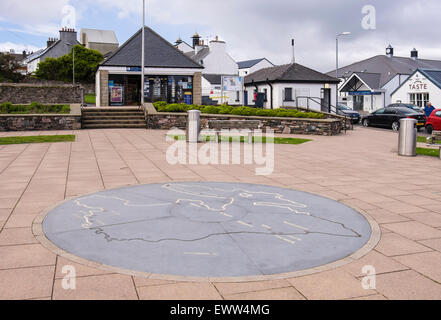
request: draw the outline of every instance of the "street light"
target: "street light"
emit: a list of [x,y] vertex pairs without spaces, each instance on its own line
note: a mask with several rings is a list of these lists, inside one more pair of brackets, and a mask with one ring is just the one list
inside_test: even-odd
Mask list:
[[[350,35],[352,33],[350,32],[342,32],[336,36],[336,78],[339,79],[338,72],[338,67],[339,62],[338,55],[338,48],[339,50],[338,41],[339,37],[342,36]],[[339,86],[339,82],[336,87],[336,111],[337,113],[338,103],[338,98],[339,94],[338,92]],[[331,110],[329,110],[329,113],[331,113]]]
[[145,65],[145,29],[144,31],[145,25],[145,0],[143,0],[143,6],[142,25],[142,35],[141,64],[141,106],[144,107],[145,91],[144,83],[145,81],[144,69]]

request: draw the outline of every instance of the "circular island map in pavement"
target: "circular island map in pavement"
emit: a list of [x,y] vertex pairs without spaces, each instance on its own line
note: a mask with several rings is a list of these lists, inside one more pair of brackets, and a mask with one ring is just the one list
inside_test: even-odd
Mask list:
[[141,185],[100,192],[67,201],[48,213],[42,224],[45,236],[54,244],[68,253],[101,264],[137,272],[198,277],[233,277],[264,276],[298,271],[325,265],[347,257],[362,248],[370,239],[371,227],[365,217],[341,203],[315,195],[277,187],[235,183],[190,182]]

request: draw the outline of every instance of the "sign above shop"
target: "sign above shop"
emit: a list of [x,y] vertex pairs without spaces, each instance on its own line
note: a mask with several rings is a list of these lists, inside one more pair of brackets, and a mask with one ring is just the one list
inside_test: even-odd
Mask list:
[[349,91],[348,94],[352,96],[356,96],[369,95],[381,95],[381,92],[365,91]]
[[128,72],[141,72],[141,67],[127,67],[126,70]]
[[412,90],[428,90],[428,84],[423,82],[420,80],[416,80],[413,82],[409,83],[409,89]]

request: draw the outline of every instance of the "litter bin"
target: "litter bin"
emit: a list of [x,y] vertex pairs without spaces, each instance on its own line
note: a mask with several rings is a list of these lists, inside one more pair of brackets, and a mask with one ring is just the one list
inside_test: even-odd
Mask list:
[[399,156],[416,156],[417,136],[417,129],[416,125],[418,120],[407,118],[400,120],[399,141],[398,150]]
[[188,111],[187,132],[186,134],[187,138],[187,142],[194,143],[198,143],[199,141],[199,137],[201,129],[199,128],[201,127],[200,116],[201,112],[198,110],[192,110]]

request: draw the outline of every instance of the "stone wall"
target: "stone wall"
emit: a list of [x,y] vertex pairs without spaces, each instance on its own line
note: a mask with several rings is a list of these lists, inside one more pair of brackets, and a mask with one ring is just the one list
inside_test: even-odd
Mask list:
[[202,104],[202,73],[200,72],[198,72],[194,74],[193,85],[193,104],[199,105]]
[[65,84],[61,85],[45,84],[4,83],[0,83],[0,103],[9,102],[13,104],[28,104],[33,102],[37,102],[45,104],[60,104],[81,103],[81,93],[83,89],[80,85],[74,86]]
[[81,129],[81,116],[73,115],[0,115],[0,131],[21,131],[44,130],[74,130]]
[[109,72],[105,70],[100,70],[98,73],[99,80],[100,100],[99,98],[100,104],[96,106],[109,106],[109,83],[108,85],[109,77]]
[[[290,118],[274,117],[270,118],[251,116],[215,115],[211,115],[201,114],[201,127],[206,129],[208,120],[260,120],[262,129],[271,128],[278,134],[300,134],[321,135],[330,136],[339,134],[343,129],[343,125],[344,121],[337,119],[306,119]],[[151,129],[157,129],[168,130],[175,128],[185,130],[187,122],[187,114],[177,113],[155,113],[147,115],[147,126]]]

